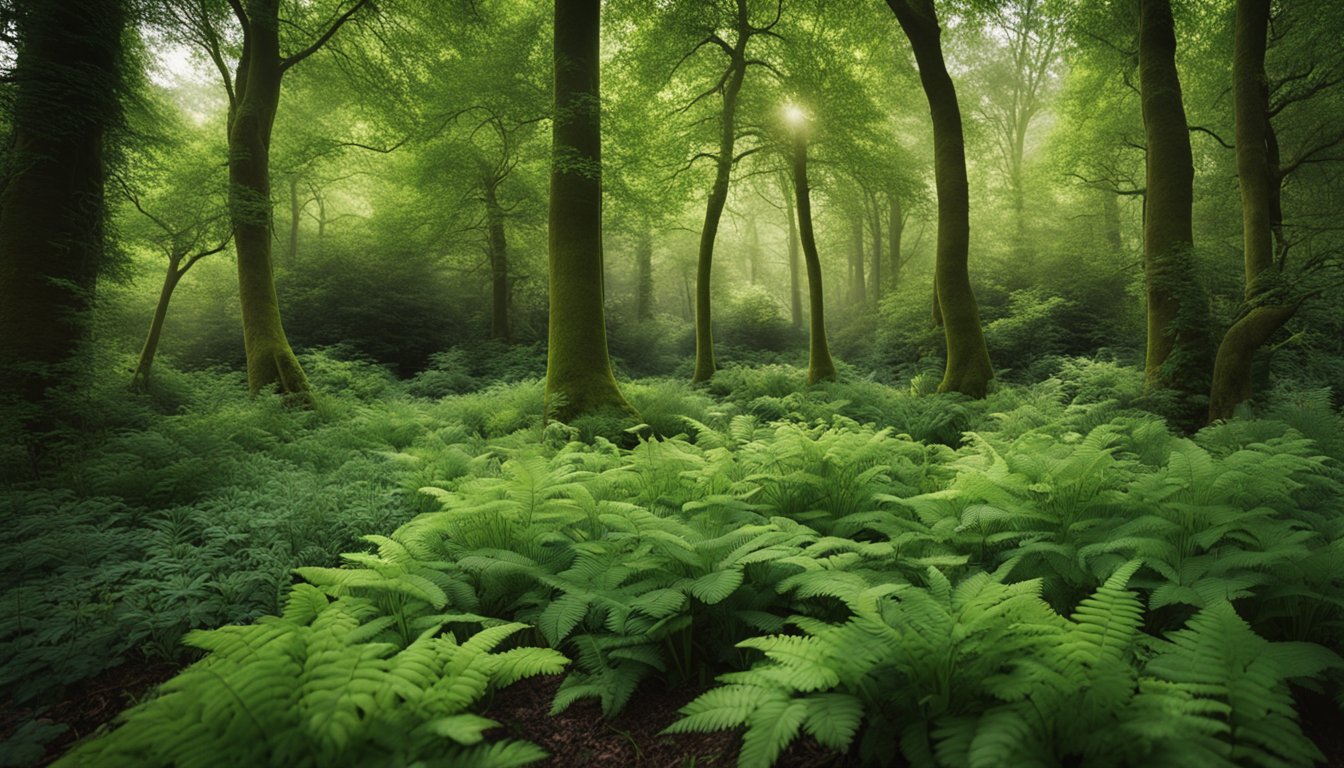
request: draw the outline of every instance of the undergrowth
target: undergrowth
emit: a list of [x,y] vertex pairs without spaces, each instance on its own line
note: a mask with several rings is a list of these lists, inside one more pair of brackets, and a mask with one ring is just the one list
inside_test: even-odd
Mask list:
[[1310,765],[1322,757],[1302,732],[1293,702],[1295,686],[1339,695],[1344,589],[1336,565],[1344,552],[1339,425],[1326,393],[1283,394],[1265,412],[1181,438],[1144,410],[1136,372],[1108,363],[1069,361],[1054,379],[1029,387],[1002,387],[983,402],[921,394],[855,378],[808,389],[794,367],[727,368],[702,392],[664,379],[630,383],[627,392],[648,423],[631,449],[630,434],[579,436],[564,425],[539,426],[540,383],[532,380],[432,401],[421,384],[356,386],[365,374],[335,365],[311,366],[351,385],[310,414],[226,397],[99,437],[102,446],[55,477],[10,488],[23,528],[5,569],[24,576],[3,597],[27,618],[4,626],[7,686],[36,696],[58,665],[73,679],[95,672],[109,647],[172,656],[184,631],[236,625],[186,636],[202,658],[109,731],[72,751],[66,764],[216,765],[236,762],[243,743],[252,763],[519,765],[542,757],[534,746],[487,740],[491,722],[469,711],[493,688],[531,674],[564,674],[553,711],[590,697],[612,716],[643,686],[712,687],[684,709],[672,732],[744,728],[740,765],[767,766],[803,734],[861,764],[938,766],[1097,765]]

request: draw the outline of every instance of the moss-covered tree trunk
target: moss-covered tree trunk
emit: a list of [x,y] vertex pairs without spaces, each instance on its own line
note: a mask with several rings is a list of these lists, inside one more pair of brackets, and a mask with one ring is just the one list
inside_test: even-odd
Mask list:
[[1148,389],[1174,389],[1181,404],[1178,419],[1184,421],[1193,416],[1194,402],[1207,391],[1208,371],[1207,300],[1197,281],[1193,260],[1192,206],[1194,174],[1190,141],[1175,58],[1176,40],[1170,0],[1140,0],[1139,77],[1146,142],[1146,194],[1144,225],[1144,258],[1147,296],[1147,341],[1145,371]]
[[254,394],[273,385],[283,394],[308,398],[308,381],[289,343],[282,324],[273,273],[273,225],[270,171],[270,142],[279,100],[283,73],[278,34],[278,0],[258,0],[247,5],[250,13],[244,36],[245,44],[235,77],[235,102],[230,116],[228,136],[230,189],[229,208],[236,249],[249,390]]
[[556,0],[554,21],[555,99],[549,213],[549,320],[545,411],[547,417],[567,422],[579,416],[606,411],[634,414],[615,383],[608,353],[604,316],[602,226],[600,95],[600,0]]
[[800,128],[794,139],[792,166],[794,189],[797,206],[799,234],[806,266],[809,297],[809,352],[808,383],[813,384],[825,380],[836,380],[836,371],[829,350],[825,324],[824,299],[821,265],[814,235],[807,170],[807,138],[804,129]]
[[505,227],[505,213],[498,199],[498,186],[500,181],[492,166],[482,160],[481,165],[482,196],[486,215],[486,242],[491,278],[491,325],[490,338],[511,343],[509,263]]
[[106,131],[118,112],[118,80],[124,12],[121,0],[38,0],[29,3],[18,20],[10,150],[6,159],[8,177],[0,196],[0,395],[36,402],[69,372],[67,364],[87,329],[87,317],[104,251],[104,144]]
[[984,397],[993,373],[968,272],[969,230],[969,198],[962,122],[954,84],[947,70],[941,47],[941,31],[932,0],[888,0],[888,4],[895,14],[912,47],[930,110],[933,127],[938,214],[938,228],[935,271],[935,314],[943,326],[947,349],[945,374],[938,389],[942,392],[958,392],[974,397]]
[[641,321],[649,320],[653,317],[654,301],[653,248],[652,235],[647,231],[642,231],[639,236],[636,245],[637,278],[636,291],[636,318]]
[[1278,220],[1277,180],[1271,157],[1272,136],[1269,121],[1269,95],[1265,59],[1271,0],[1237,0],[1233,52],[1233,96],[1237,165],[1243,217],[1244,279],[1245,309],[1228,330],[1218,348],[1213,370],[1209,412],[1210,421],[1231,417],[1237,405],[1253,397],[1253,369],[1257,351],[1296,313],[1297,305],[1272,296],[1267,278],[1274,269],[1274,229]]

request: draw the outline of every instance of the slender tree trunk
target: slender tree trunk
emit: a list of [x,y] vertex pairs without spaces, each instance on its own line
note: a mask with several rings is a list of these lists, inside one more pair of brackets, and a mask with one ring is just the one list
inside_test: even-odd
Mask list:
[[1237,0],[1233,60],[1233,94],[1237,164],[1243,216],[1245,310],[1223,337],[1215,359],[1210,396],[1209,421],[1230,418],[1237,405],[1253,397],[1253,370],[1256,353],[1296,312],[1297,304],[1265,301],[1268,290],[1264,277],[1275,265],[1275,224],[1282,221],[1278,205],[1276,173],[1272,167],[1268,88],[1264,65],[1271,0]]
[[902,244],[904,225],[904,215],[899,197],[893,193],[889,198],[888,220],[889,258],[891,276],[890,281],[893,288],[899,287],[903,265]]
[[865,234],[864,215],[859,215],[851,221],[851,273],[852,277],[851,302],[860,306],[866,304],[867,296],[865,274]]
[[643,231],[640,235],[636,247],[637,276],[636,311],[637,320],[643,321],[652,319],[654,312],[653,240],[649,231]]
[[291,265],[296,264],[299,246],[300,220],[302,208],[298,194],[298,186],[299,180],[297,174],[292,174],[288,179],[290,211],[288,250],[288,260]]
[[121,0],[35,0],[18,21],[10,148],[6,158],[8,178],[0,197],[0,399],[10,396],[36,403],[69,372],[68,364],[87,327],[87,318],[104,252],[104,135],[118,112],[119,64],[125,16]]
[[1174,389],[1182,403],[1177,419],[1184,422],[1197,419],[1192,401],[1208,390],[1207,300],[1197,283],[1193,260],[1192,208],[1194,175],[1190,143],[1179,78],[1175,63],[1176,43],[1170,0],[1140,0],[1139,75],[1146,138],[1145,267],[1147,287],[1147,348],[1145,368],[1148,389]]
[[794,194],[788,187],[788,180],[785,176],[782,181],[788,225],[788,238],[787,251],[790,280],[790,302],[792,327],[796,330],[801,330],[803,319],[801,295],[801,277],[799,239],[794,207]]
[[760,282],[761,262],[761,250],[759,234],[755,216],[748,219],[748,228],[749,244],[748,251],[749,283],[754,286]]
[[961,116],[954,85],[944,62],[940,40],[941,32],[932,0],[887,0],[913,48],[922,84],[930,107],[934,136],[935,174],[938,202],[938,237],[935,276],[936,316],[941,319],[947,346],[946,371],[939,387],[939,392],[959,392],[976,398],[984,396],[993,374],[968,273],[969,229],[969,197]]
[[490,338],[511,342],[510,303],[510,284],[504,212],[498,201],[497,190],[499,180],[490,166],[483,162],[481,169],[481,179],[487,226],[487,249],[491,272],[492,305]]
[[808,384],[814,384],[820,381],[836,379],[836,371],[829,350],[825,325],[824,300],[821,265],[814,235],[807,170],[807,139],[805,129],[798,127],[794,142],[792,164],[794,187],[796,197],[800,238],[806,264],[809,296],[809,353]]
[[738,36],[730,57],[728,75],[724,83],[719,150],[717,155],[715,180],[708,199],[698,252],[696,294],[696,358],[692,382],[697,383],[709,380],[716,370],[713,341],[711,305],[711,272],[717,232],[728,195],[735,148],[736,130],[736,108],[747,65],[745,50],[749,35],[746,0],[738,0]]
[[309,383],[288,341],[282,323],[273,275],[272,244],[273,240],[269,158],[271,135],[280,96],[282,74],[278,35],[277,4],[260,2],[252,4],[252,17],[236,79],[236,106],[230,120],[229,135],[230,213],[236,247],[249,389],[254,394],[274,384],[280,393],[309,400]]
[[604,320],[602,225],[600,94],[600,0],[556,0],[554,14],[555,97],[549,213],[549,319],[545,414],[564,423],[582,415],[604,411],[635,414],[619,390],[610,365]]
[[872,293],[875,306],[880,306],[883,289],[883,238],[880,208],[877,198],[875,196],[871,199],[872,207],[872,214],[871,218],[873,233]]
[[1124,248],[1121,225],[1120,209],[1117,195],[1107,190],[1099,190],[1098,194],[1101,195],[1102,213],[1104,236],[1112,255],[1118,259],[1123,256]]
[[169,306],[172,296],[184,273],[179,270],[182,257],[174,257],[170,259],[154,314],[132,380],[132,388],[138,391],[148,390],[154,360]]

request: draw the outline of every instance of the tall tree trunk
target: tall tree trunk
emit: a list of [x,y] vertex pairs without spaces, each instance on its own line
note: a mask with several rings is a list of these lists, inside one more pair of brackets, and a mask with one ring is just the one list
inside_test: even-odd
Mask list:
[[132,380],[132,388],[139,391],[144,391],[148,389],[154,360],[160,340],[163,327],[172,296],[183,274],[179,269],[182,259],[178,255],[170,259],[154,314]]
[[1104,236],[1112,255],[1118,259],[1123,256],[1124,250],[1118,196],[1111,191],[1102,189],[1097,192],[1101,197]]
[[902,244],[904,225],[904,215],[899,197],[891,193],[889,200],[888,220],[889,258],[891,276],[890,281],[893,288],[899,287],[903,265]]
[[799,239],[794,206],[794,194],[788,187],[787,177],[782,180],[788,227],[788,240],[787,251],[790,280],[790,303],[792,327],[796,330],[802,330],[803,314],[801,296],[801,277]]
[[1208,390],[1207,299],[1197,284],[1193,258],[1192,210],[1194,175],[1189,134],[1175,59],[1176,43],[1170,0],[1140,0],[1139,68],[1141,99],[1146,138],[1145,267],[1147,290],[1147,346],[1145,370],[1148,389],[1173,389],[1181,402],[1178,420],[1184,422],[1197,418],[1194,400]]
[[751,34],[747,12],[746,0],[737,0],[738,25],[736,45],[732,48],[727,76],[724,82],[719,147],[716,163],[715,179],[708,199],[698,252],[696,292],[696,358],[692,382],[697,383],[709,380],[716,370],[713,342],[711,304],[711,272],[717,232],[727,198],[733,165],[736,135],[736,108],[747,65],[746,46]]
[[0,398],[10,396],[36,403],[42,400],[48,387],[64,379],[70,358],[83,337],[104,251],[104,137],[118,113],[119,64],[125,16],[121,0],[36,0],[19,19],[7,182],[0,194]]
[[636,245],[637,278],[636,295],[636,319],[642,321],[653,318],[654,310],[653,242],[651,234],[647,231],[642,231]]
[[947,348],[946,371],[939,387],[939,392],[957,392],[978,398],[984,396],[993,374],[968,273],[969,229],[969,197],[961,116],[954,85],[945,65],[940,42],[941,32],[932,0],[887,0],[911,44],[917,62],[922,85],[929,103],[934,135],[935,175],[938,203],[938,229],[935,277],[936,313],[942,322]]
[[797,206],[800,239],[805,259],[808,282],[809,300],[809,351],[808,384],[814,384],[820,381],[836,379],[836,372],[829,350],[825,325],[824,301],[821,266],[814,235],[807,170],[807,138],[805,129],[798,127],[794,142],[792,164],[794,188]]
[[497,188],[500,180],[496,176],[492,167],[487,163],[481,162],[481,179],[487,226],[487,249],[491,272],[492,304],[490,338],[511,342],[510,303],[510,284],[504,212],[498,201]]
[[607,411],[635,414],[617,386],[609,359],[604,316],[602,226],[600,95],[600,0],[556,0],[554,15],[554,119],[549,211],[549,316],[545,414],[564,423],[586,414]]
[[878,200],[875,195],[871,200],[871,218],[873,233],[872,293],[875,306],[880,306],[883,289],[883,238],[880,208]]
[[852,219],[850,264],[852,280],[851,295],[851,303],[861,306],[866,303],[867,297],[865,275],[865,234],[864,215],[860,214]]
[[755,217],[753,216],[748,219],[748,234],[749,240],[748,251],[749,283],[754,286],[760,282],[761,260],[762,253],[760,243],[759,232]]
[[300,221],[302,206],[299,200],[298,192],[299,178],[297,174],[291,174],[288,179],[290,216],[288,246],[288,260],[291,265],[296,263],[298,254],[300,229]]
[[1281,221],[1277,197],[1277,178],[1271,163],[1268,86],[1264,67],[1271,0],[1236,0],[1233,64],[1233,92],[1236,155],[1243,216],[1245,310],[1223,337],[1215,359],[1210,397],[1209,421],[1232,417],[1235,407],[1253,396],[1253,369],[1256,352],[1296,313],[1296,303],[1267,301],[1266,273],[1275,267],[1275,221]]
[[249,390],[254,394],[274,384],[281,393],[309,400],[309,384],[283,330],[273,273],[272,245],[273,241],[269,157],[272,130],[279,102],[283,74],[278,35],[278,4],[273,0],[251,3],[252,15],[236,78],[236,105],[230,117],[229,136],[230,213],[236,249]]

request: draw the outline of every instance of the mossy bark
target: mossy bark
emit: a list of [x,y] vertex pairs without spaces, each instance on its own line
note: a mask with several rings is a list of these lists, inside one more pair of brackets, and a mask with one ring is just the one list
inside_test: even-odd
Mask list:
[[792,160],[793,181],[797,207],[799,233],[806,266],[809,297],[809,350],[808,383],[812,384],[826,380],[836,380],[836,371],[829,350],[825,324],[824,299],[821,265],[814,235],[807,168],[807,137],[799,128],[799,134],[795,137]]
[[895,14],[912,47],[930,110],[934,137],[935,171],[938,205],[938,227],[935,272],[935,316],[943,327],[947,350],[945,374],[939,386],[939,392],[957,392],[978,398],[984,396],[993,373],[968,272],[969,230],[969,197],[962,121],[954,84],[947,70],[941,47],[941,31],[932,0],[888,0],[888,4]]
[[1147,335],[1145,373],[1149,390],[1173,389],[1181,405],[1178,420],[1187,421],[1196,401],[1207,391],[1209,354],[1207,297],[1197,283],[1193,260],[1192,206],[1194,173],[1189,135],[1175,57],[1177,45],[1170,0],[1140,0],[1139,72],[1142,112],[1147,146],[1144,233],[1144,258],[1147,299]]
[[635,412],[623,397],[614,378],[608,353],[604,316],[603,287],[600,98],[600,0],[556,0],[554,21],[555,99],[549,214],[549,320],[545,415],[565,423],[581,416],[610,410],[634,417]]
[[1243,217],[1244,281],[1245,310],[1227,331],[1216,353],[1210,392],[1209,421],[1231,418],[1237,405],[1253,397],[1253,370],[1257,351],[1296,313],[1297,304],[1271,300],[1265,278],[1275,267],[1274,230],[1278,216],[1277,180],[1271,157],[1272,134],[1269,125],[1269,94],[1265,66],[1270,0],[1237,0],[1234,35],[1233,68],[1233,96],[1237,165]]
[[244,46],[235,77],[235,101],[230,114],[228,134],[230,190],[229,207],[236,249],[249,390],[254,394],[274,385],[281,394],[292,395],[304,401],[309,399],[309,383],[289,343],[283,327],[273,275],[273,226],[270,169],[270,142],[280,96],[283,71],[279,45],[277,0],[259,0],[248,4],[250,15],[244,34]]
[[125,16],[121,0],[36,0],[18,20],[11,143],[7,158],[8,175],[0,196],[0,395],[36,402],[43,400],[46,390],[69,374],[68,363],[86,332],[87,319],[104,253],[104,135],[118,114],[119,65]]

